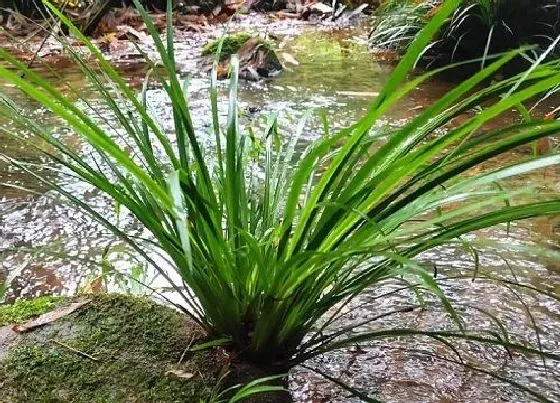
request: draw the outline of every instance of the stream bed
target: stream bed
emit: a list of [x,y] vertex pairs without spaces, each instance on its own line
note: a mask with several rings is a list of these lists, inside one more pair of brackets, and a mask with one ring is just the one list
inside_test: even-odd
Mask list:
[[[118,270],[129,270],[139,265],[122,244],[98,224],[33,178],[16,170],[0,159],[0,282],[10,278],[9,300],[48,294],[70,295],[80,291],[99,273],[104,254]],[[265,115],[279,111],[281,132],[289,133],[308,109],[323,109],[335,127],[341,127],[362,115],[391,72],[392,65],[375,61],[367,50],[365,29],[336,28],[309,24],[269,23],[257,19],[230,25],[232,31],[252,30],[274,34],[286,68],[278,77],[257,82],[240,82],[240,103],[247,123],[262,128]],[[560,353],[560,306],[557,300],[531,291],[530,287],[537,286],[554,295],[560,295],[560,262],[538,256],[531,252],[505,255],[500,252],[500,243],[560,248],[560,216],[496,227],[471,235],[470,240],[489,240],[480,250],[480,273],[502,277],[512,276],[527,286],[522,296],[517,288],[500,286],[489,278],[471,279],[475,264],[469,250],[459,246],[442,247],[419,256],[419,263],[437,268],[438,280],[452,302],[460,306],[468,328],[496,330],[491,316],[499,317],[510,331],[511,340],[538,342],[548,351]],[[308,363],[340,380],[364,394],[388,402],[471,402],[528,401],[530,397],[504,382],[456,364],[456,354],[433,340],[420,338],[396,338],[364,343],[347,350],[327,354]],[[560,367],[556,364],[527,358],[498,349],[458,341],[464,360],[538,390],[553,401],[560,401]],[[200,50],[207,38],[218,34],[218,28],[205,33],[186,33],[177,38],[178,61],[183,75],[192,74],[189,93],[193,119],[196,127],[209,128],[208,72],[200,67]],[[363,293],[345,310],[341,325],[349,325],[411,303],[415,297],[411,291],[393,292],[403,284],[388,283]],[[295,402],[357,402],[361,400],[308,369],[299,366],[291,372],[290,385]],[[435,304],[429,308],[379,319],[355,331],[411,326],[421,329],[445,329],[452,325],[443,310]],[[382,125],[399,125],[453,87],[453,82],[432,81],[407,97]],[[103,114],[103,106],[75,68],[70,65],[42,72],[60,87],[73,87]],[[51,172],[57,182],[80,194],[109,218],[114,219],[120,213],[99,193],[62,175]],[[553,167],[537,171],[518,180],[517,186],[537,185],[538,190],[560,192],[560,169]],[[0,152],[40,165],[44,162],[38,154],[0,133]],[[170,115],[162,89],[153,84],[148,91],[149,104],[158,119],[168,128]],[[48,112],[25,100],[12,88],[0,82],[0,89],[25,105],[27,112],[37,119],[52,120]],[[145,65],[119,60],[121,71],[133,85],[139,85],[145,77]],[[508,164],[530,157],[530,148],[522,148],[488,164]],[[159,278],[153,279],[149,271],[141,273],[143,280],[163,292],[169,291]],[[57,131],[79,150],[84,146],[80,140],[63,127]],[[302,151],[308,143],[321,135],[308,125],[300,145]],[[113,287],[130,292],[142,292],[130,282],[124,281]],[[549,99],[539,107],[539,113],[546,114],[559,103]],[[133,222],[128,223],[125,216],[124,229],[136,230]],[[223,83],[221,99],[225,100],[227,84]]]

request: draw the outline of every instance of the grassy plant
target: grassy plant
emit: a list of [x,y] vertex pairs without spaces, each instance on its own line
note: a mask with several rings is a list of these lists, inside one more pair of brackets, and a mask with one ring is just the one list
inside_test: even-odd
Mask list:
[[[470,232],[519,219],[559,214],[560,201],[556,195],[535,195],[532,188],[508,190],[496,183],[560,162],[559,154],[540,157],[518,164],[466,175],[468,171],[513,148],[559,132],[560,121],[531,120],[480,133],[486,123],[560,83],[560,63],[556,61],[533,66],[528,72],[477,90],[477,86],[519,53],[509,52],[454,88],[401,128],[378,132],[372,128],[398,101],[437,72],[405,80],[415,61],[457,5],[457,0],[448,0],[420,32],[363,118],[341,131],[332,132],[324,116],[324,135],[299,156],[294,150],[307,125],[305,117],[296,131],[280,138],[277,121],[272,116],[262,138],[262,148],[253,146],[257,134],[239,129],[237,97],[238,58],[232,56],[228,119],[223,130],[219,120],[215,70],[212,77],[211,103],[214,146],[210,155],[205,154],[201,142],[208,137],[194,128],[189,112],[187,85],[176,76],[171,25],[163,40],[142,7],[138,5],[157,48],[167,74],[160,81],[171,102],[174,126],[171,133],[164,132],[146,107],[146,82],[139,98],[87,38],[53,7],[46,4],[88,48],[98,65],[94,68],[68,44],[67,50],[114,114],[112,123],[87,107],[79,107],[3,49],[0,54],[12,68],[0,67],[0,75],[58,116],[90,145],[88,155],[79,155],[47,128],[26,115],[5,95],[0,110],[4,118],[15,121],[25,130],[9,134],[22,138],[67,170],[68,174],[95,187],[129,211],[153,236],[149,239],[137,239],[107,219],[89,203],[6,154],[5,159],[47,183],[124,240],[163,276],[171,281],[168,270],[156,262],[149,251],[157,250],[182,277],[182,284],[172,283],[184,302],[183,310],[206,328],[215,338],[224,339],[249,359],[268,368],[287,368],[317,355],[358,341],[397,336],[428,336],[449,346],[459,339],[502,346],[512,351],[558,360],[560,355],[516,343],[504,337],[469,331],[430,273],[413,260],[419,253],[453,241]],[[394,328],[354,336],[350,326],[335,332],[324,332],[344,306],[365,289],[397,277],[436,296],[454,322],[453,329],[428,331]],[[449,123],[457,116],[479,104],[481,109],[472,119],[450,128]],[[256,167],[262,168],[263,176],[256,175]],[[389,138],[380,145],[380,134]],[[117,120],[120,132],[112,130]]]
[[[547,49],[554,53],[558,53],[560,48],[555,41],[560,33],[560,9],[556,0],[463,0],[461,5],[442,28],[430,49],[426,54],[434,66],[460,61],[482,59],[482,65],[486,62],[487,56],[518,48],[523,45],[533,45],[536,55],[532,59],[537,58],[539,53]],[[378,48],[390,48],[403,52],[429,19],[430,15],[436,11],[441,1],[430,1],[412,3],[404,2],[399,6],[395,5],[381,15],[371,34],[371,46]],[[516,61],[524,68],[528,67],[528,63],[522,64],[519,57]],[[515,66],[519,71],[521,66]]]
[[400,52],[405,52],[407,48],[417,35],[425,26],[429,22],[431,12],[442,3],[438,0],[428,1],[404,1],[395,0],[382,3],[377,13],[374,17],[373,28],[370,34],[369,40],[372,48],[383,50],[392,50]]
[[[524,45],[534,45],[535,54],[534,59],[542,52],[548,49],[553,53],[560,54],[557,38],[560,33],[560,6],[556,0],[518,0],[512,1],[496,0],[467,1],[455,14],[448,25],[442,32],[433,49],[436,56],[440,55],[439,63],[447,63],[454,60],[465,60],[482,58],[482,66],[485,62],[488,55],[500,53]],[[523,64],[523,68],[527,68],[527,64]]]

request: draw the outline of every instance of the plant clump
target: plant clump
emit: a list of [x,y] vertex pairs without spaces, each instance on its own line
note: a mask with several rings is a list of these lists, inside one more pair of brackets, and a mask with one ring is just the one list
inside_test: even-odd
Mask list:
[[[546,51],[549,58],[560,53],[560,48],[556,40],[560,33],[560,4],[555,0],[464,0],[455,12],[441,28],[430,46],[423,54],[424,63],[432,67],[436,67],[462,61],[477,60],[475,67],[479,68],[491,56],[524,46],[529,46],[529,54],[534,57],[525,58],[519,57],[507,65],[506,69],[514,73],[530,67],[530,62],[525,59],[535,60],[541,53]],[[403,53],[418,33],[441,7],[442,0],[424,0],[420,1],[388,1],[375,18],[374,27],[370,35],[370,46],[375,49],[391,49]]]

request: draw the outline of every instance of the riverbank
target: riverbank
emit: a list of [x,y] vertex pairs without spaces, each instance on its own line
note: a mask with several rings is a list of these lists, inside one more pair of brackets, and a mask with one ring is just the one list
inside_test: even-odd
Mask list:
[[[200,57],[204,44],[217,38],[226,33],[244,32],[273,40],[280,36],[296,36],[302,32],[339,30],[358,26],[368,20],[363,7],[342,13],[335,21],[327,14],[320,14],[313,18],[298,18],[296,14],[290,18],[280,12],[254,12],[227,14],[225,19],[213,21],[201,14],[183,14],[176,10],[173,15],[173,21],[176,61],[179,72],[197,71],[196,59]],[[146,27],[137,11],[131,7],[112,9],[91,36],[92,41],[112,64],[124,72],[132,70],[136,71],[143,66],[147,66],[146,55],[157,65],[158,57],[152,38],[147,32]],[[65,68],[72,64],[71,59],[63,47],[70,44],[78,52],[87,51],[86,46],[73,38],[62,35],[46,23],[41,24],[20,17],[17,24],[5,24],[0,27],[0,45],[23,61],[37,67]],[[163,33],[166,27],[165,14],[160,12],[151,14],[155,27]]]

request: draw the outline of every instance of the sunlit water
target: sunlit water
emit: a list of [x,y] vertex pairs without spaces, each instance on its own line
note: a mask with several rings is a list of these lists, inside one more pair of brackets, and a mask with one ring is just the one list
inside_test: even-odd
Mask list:
[[[138,264],[105,229],[33,178],[0,160],[0,282],[10,275],[11,283],[8,299],[46,294],[74,294],[99,272],[102,254],[108,246],[110,262],[121,270]],[[324,109],[335,128],[351,122],[361,115],[390,72],[391,66],[375,62],[360,43],[365,38],[348,31],[327,32],[310,28],[296,30],[283,23],[270,29],[278,34],[282,53],[289,53],[299,64],[286,64],[287,69],[277,78],[255,83],[242,83],[240,90],[241,106],[245,113],[244,122],[263,127],[263,116],[279,110],[281,127],[289,134],[306,110]],[[328,354],[309,363],[363,393],[384,401],[399,402],[466,402],[525,401],[530,398],[506,383],[466,369],[452,361],[458,357],[445,346],[423,338],[402,338],[365,343],[352,349]],[[450,299],[461,307],[468,328],[498,331],[490,315],[498,316],[510,331],[511,340],[537,342],[536,326],[543,349],[560,353],[560,306],[555,299],[525,289],[505,288],[488,279],[470,280],[474,267],[473,258],[465,248],[454,246],[436,249],[419,257],[420,263],[437,269],[437,277]],[[489,239],[493,243],[481,248],[479,273],[495,276],[515,276],[520,283],[542,287],[551,294],[560,295],[560,262],[538,257],[532,252],[517,255],[500,253],[500,244],[541,245],[559,248],[559,218],[554,217],[490,229],[472,236],[470,240]],[[526,359],[514,353],[512,358],[503,349],[482,347],[458,341],[463,360],[541,391],[553,400],[560,400],[560,369],[550,362],[544,370],[542,361]],[[196,34],[178,42],[179,63],[184,74],[191,73],[190,100],[195,126],[203,133],[210,129],[208,92],[209,80],[196,61],[203,35]],[[338,324],[349,325],[414,302],[414,293],[406,292],[380,297],[403,285],[395,283],[381,286],[364,293],[349,306]],[[291,376],[292,393],[297,402],[347,402],[359,400],[315,373],[298,367]],[[442,329],[454,326],[447,315],[435,304],[428,309],[386,317],[354,330],[358,332],[394,327],[414,326],[420,329]],[[416,91],[399,106],[390,119],[379,124],[398,125],[450,88],[454,84],[434,82]],[[56,72],[43,71],[60,87],[72,88],[89,100],[99,114],[103,116],[103,106],[75,69],[69,67]],[[102,195],[56,172],[49,172],[50,177],[79,194],[110,219],[116,219],[117,211]],[[550,168],[530,175],[517,182],[518,186],[536,185],[543,190],[559,191],[559,168]],[[0,152],[39,165],[44,162],[38,153],[0,133]],[[162,90],[154,85],[149,89],[148,98],[153,112],[166,128],[171,129],[170,113]],[[25,105],[25,110],[38,120],[54,122],[46,111],[25,100],[12,88],[3,85],[3,90]],[[520,149],[490,164],[512,163],[527,157],[530,149]],[[143,67],[129,66],[124,74],[136,85],[143,80]],[[85,150],[80,140],[63,128],[55,130],[78,150]],[[307,127],[300,149],[322,134]],[[142,234],[133,221],[123,215],[121,224],[125,229]],[[166,288],[157,278],[153,286]],[[526,313],[532,311],[534,323]],[[222,114],[227,113],[224,101]]]

